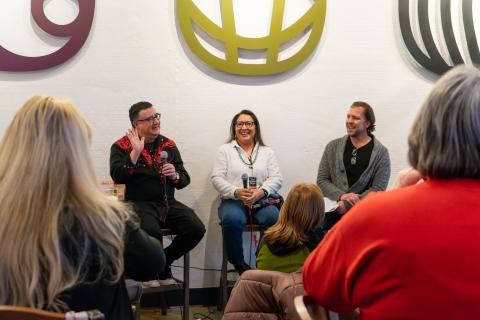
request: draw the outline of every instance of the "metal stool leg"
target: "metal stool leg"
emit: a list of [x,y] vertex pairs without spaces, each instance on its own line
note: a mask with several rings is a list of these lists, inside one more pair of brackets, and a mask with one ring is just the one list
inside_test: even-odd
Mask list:
[[224,310],[225,307],[228,299],[228,280],[227,276],[228,272],[227,268],[228,266],[228,261],[225,242],[226,241],[222,240],[222,258],[221,279],[220,277],[221,285],[221,291],[220,293],[221,297],[220,304],[221,302],[220,310]]
[[189,276],[190,264],[189,253],[187,252],[184,256],[184,281],[183,285],[184,297],[184,305],[183,320],[188,320],[189,318]]

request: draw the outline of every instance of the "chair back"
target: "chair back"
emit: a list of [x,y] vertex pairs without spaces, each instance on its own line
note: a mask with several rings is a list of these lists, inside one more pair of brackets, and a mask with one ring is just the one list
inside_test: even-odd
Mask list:
[[57,312],[46,311],[27,307],[14,306],[6,305],[2,305],[0,308],[0,320],[103,320],[105,317],[101,312],[97,310],[78,312],[57,313]]
[[321,306],[314,301],[312,297],[305,295],[301,295],[294,298],[294,305],[297,312],[301,320],[329,320],[329,316],[327,311]]

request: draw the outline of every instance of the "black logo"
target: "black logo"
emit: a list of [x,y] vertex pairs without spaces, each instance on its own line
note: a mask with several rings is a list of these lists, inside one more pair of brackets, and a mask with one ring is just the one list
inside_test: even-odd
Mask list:
[[[407,48],[412,57],[423,67],[439,75],[441,75],[455,66],[466,63],[460,52],[452,23],[452,0],[418,0],[418,7],[416,8],[418,13],[418,23],[422,40],[427,54],[420,49],[414,37],[411,25],[410,12],[410,0],[398,0],[399,21],[402,37]],[[476,37],[472,12],[472,0],[460,0],[462,16],[463,21],[460,21],[463,25],[467,50],[472,63],[475,65],[480,65],[480,54]],[[429,3],[437,4],[440,1],[440,16],[441,26],[446,46],[451,63],[446,61],[442,56],[439,51],[433,37],[429,19]]]

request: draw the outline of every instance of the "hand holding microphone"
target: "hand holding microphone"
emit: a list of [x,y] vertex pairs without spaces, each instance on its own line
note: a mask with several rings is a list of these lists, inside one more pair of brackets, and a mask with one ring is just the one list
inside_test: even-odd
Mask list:
[[245,172],[242,176],[243,189],[236,189],[235,194],[236,198],[241,199],[246,206],[251,207],[254,203],[263,198],[265,194],[263,189],[257,189],[256,182],[256,177],[249,177]]
[[166,151],[162,151],[160,154],[161,161],[162,165],[161,170],[163,176],[167,177],[172,180],[176,180],[177,176],[177,174],[174,166],[173,165],[173,164],[167,162],[168,158],[168,154]]
[[252,192],[252,190],[248,189],[248,176],[245,172],[243,175],[242,173],[242,178],[243,188],[239,188],[235,190],[234,195],[236,198],[245,202],[245,199],[249,198],[251,196]]

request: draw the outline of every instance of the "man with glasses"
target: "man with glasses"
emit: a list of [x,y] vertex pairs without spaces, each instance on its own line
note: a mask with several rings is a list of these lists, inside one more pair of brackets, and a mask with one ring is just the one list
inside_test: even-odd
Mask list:
[[334,140],[327,144],[320,163],[317,178],[317,183],[326,197],[337,202],[338,206],[335,212],[327,213],[323,228],[324,232],[331,228],[342,216],[346,212],[368,193],[374,191],[382,191],[386,189],[390,175],[390,161],[388,151],[372,133],[375,129],[375,116],[372,108],[367,102],[357,101],[350,106],[347,114],[346,123],[347,135]]
[[161,227],[173,229],[177,234],[165,251],[167,266],[165,270],[159,272],[159,281],[153,281],[148,285],[169,284],[173,283],[170,267],[173,262],[195,247],[202,238],[205,232],[205,227],[194,211],[174,198],[175,189],[182,189],[190,183],[190,177],[183,165],[183,161],[174,141],[160,134],[160,114],[151,103],[142,101],[132,105],[129,111],[129,115],[132,128],[128,129],[125,136],[115,142],[111,147],[110,164],[110,174],[116,184],[125,184],[125,200],[131,202],[140,218],[141,226],[148,234],[158,238],[162,236],[160,231]]

